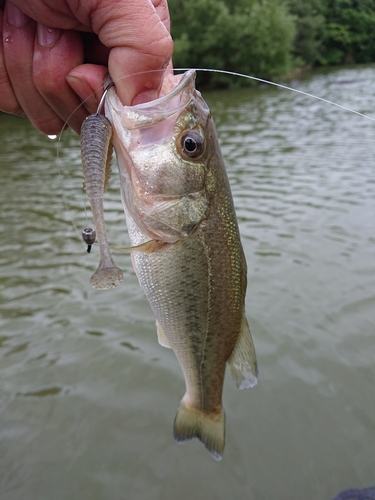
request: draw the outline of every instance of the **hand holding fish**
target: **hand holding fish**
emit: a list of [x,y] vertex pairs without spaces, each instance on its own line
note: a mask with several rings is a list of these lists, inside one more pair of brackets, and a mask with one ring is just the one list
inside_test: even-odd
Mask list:
[[[3,38],[0,54],[0,110],[8,113],[27,116],[35,127],[47,134],[59,133],[66,122],[79,133],[83,119],[90,113],[94,112],[101,94],[104,75],[109,71],[113,79],[118,82],[117,91],[124,104],[144,102],[157,98],[163,75],[163,71],[123,78],[143,71],[165,69],[170,61],[173,45],[169,31],[169,14],[166,0],[125,0],[121,1],[103,0],[81,2],[77,0],[32,0],[28,2],[21,0],[0,0],[0,24],[3,28]],[[75,109],[86,99],[84,106]]]

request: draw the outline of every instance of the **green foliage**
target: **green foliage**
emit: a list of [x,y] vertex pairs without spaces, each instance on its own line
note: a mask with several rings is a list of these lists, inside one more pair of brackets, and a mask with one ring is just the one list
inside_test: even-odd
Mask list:
[[[175,41],[174,63],[176,67],[193,67],[222,69],[243,73],[265,79],[275,80],[287,75],[297,66],[308,66],[375,62],[375,0],[169,0],[172,25],[172,35]],[[239,81],[221,74],[200,73],[200,83],[209,83],[215,85],[230,85]]]
[[321,64],[364,63],[373,62],[375,55],[375,0],[331,0],[328,4],[327,0],[328,6],[326,16],[326,28],[323,41],[322,54],[320,60]]
[[[221,69],[240,72],[267,79],[275,79],[287,73],[291,67],[292,58],[291,54],[295,31],[294,20],[288,11],[285,3],[281,0],[170,0],[169,5],[172,23],[172,35],[175,41],[174,61],[175,67],[196,67]],[[233,80],[225,76],[206,73],[204,77],[204,83],[227,84]]]
[[325,19],[324,14],[325,8],[323,0],[290,0],[289,5],[290,11],[294,16],[296,24],[296,36],[294,42],[293,53],[299,64],[312,66],[320,59],[323,38],[324,34]]

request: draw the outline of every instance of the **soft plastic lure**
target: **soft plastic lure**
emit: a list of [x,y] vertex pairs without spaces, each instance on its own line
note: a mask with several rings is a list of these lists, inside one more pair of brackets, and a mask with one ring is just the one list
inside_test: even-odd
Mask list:
[[112,82],[105,88],[96,113],[89,116],[84,120],[81,130],[81,154],[85,188],[90,203],[95,226],[95,229],[100,251],[100,261],[97,269],[89,281],[93,287],[99,289],[110,289],[115,287],[123,281],[123,273],[121,269],[116,266],[113,260],[107,238],[106,228],[104,218],[103,199],[111,171],[110,166],[112,154],[112,127],[109,121],[101,112],[106,94],[108,90],[113,84]]

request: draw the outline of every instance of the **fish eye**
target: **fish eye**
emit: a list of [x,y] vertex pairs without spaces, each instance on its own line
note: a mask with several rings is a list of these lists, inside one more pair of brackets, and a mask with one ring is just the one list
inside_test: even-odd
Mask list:
[[200,156],[203,152],[204,148],[204,140],[202,136],[196,131],[190,131],[183,135],[180,140],[180,143],[183,154],[189,158],[196,158]]

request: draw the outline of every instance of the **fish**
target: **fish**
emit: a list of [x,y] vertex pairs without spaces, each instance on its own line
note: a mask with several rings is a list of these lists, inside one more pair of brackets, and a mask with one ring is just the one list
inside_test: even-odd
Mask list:
[[225,415],[222,402],[223,384],[227,363],[238,388],[243,389],[257,385],[258,370],[255,350],[245,312],[245,298],[247,282],[247,266],[242,246],[229,183],[213,120],[208,106],[195,86],[195,72],[191,70],[181,75],[166,75],[164,79],[160,97],[153,101],[132,106],[123,106],[113,86],[108,92],[105,102],[105,114],[114,129],[112,138],[119,171],[122,200],[132,250],[131,257],[135,272],[156,318],[157,335],[160,344],[173,350],[183,371],[186,388],[174,421],[173,430],[175,441],[182,443],[195,437],[201,441],[216,460],[221,460],[225,444]]
[[[100,252],[100,259],[98,267],[91,277],[90,281],[91,285],[95,288],[104,290],[113,288],[119,285],[123,280],[123,273],[121,269],[117,267],[113,260],[108,242],[104,216],[103,197],[107,186],[110,173],[110,167],[112,155],[112,128],[111,124],[105,116],[100,113],[100,109],[101,105],[99,105],[98,111],[94,114],[88,116],[84,121],[81,128],[81,156],[85,190],[88,196],[95,225],[95,230],[91,229],[95,233],[98,240]],[[89,242],[88,251],[90,254],[91,247]]]

